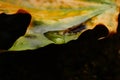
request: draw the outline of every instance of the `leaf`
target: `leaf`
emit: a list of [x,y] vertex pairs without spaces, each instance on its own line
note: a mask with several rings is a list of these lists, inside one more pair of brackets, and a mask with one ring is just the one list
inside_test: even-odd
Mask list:
[[[20,50],[35,49],[46,46],[47,45],[52,43],[59,44],[63,44],[76,39],[80,36],[80,34],[86,30],[91,29],[92,29],[98,24],[103,24],[108,28],[110,32],[116,32],[117,25],[118,23],[116,20],[118,16],[119,12],[119,4],[113,0],[68,0],[70,1],[64,0],[59,0],[59,2],[54,1],[50,2],[49,0],[45,4],[44,0],[40,0],[40,3],[35,1],[33,2],[29,2],[26,0],[20,0],[16,1],[12,0],[1,0],[0,3],[1,4],[0,11],[8,14],[12,14],[16,12],[17,10],[22,9],[23,9],[29,12],[32,16],[31,24],[29,26],[25,35],[20,37],[9,50]],[[83,23],[86,26],[82,30],[75,32],[68,31],[75,28]],[[15,4],[17,5],[12,5]]]

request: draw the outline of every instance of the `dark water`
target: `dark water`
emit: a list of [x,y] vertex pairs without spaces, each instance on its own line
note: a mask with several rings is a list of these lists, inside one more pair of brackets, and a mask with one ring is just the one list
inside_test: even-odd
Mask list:
[[[0,80],[120,80],[120,16],[119,19],[118,31],[117,33],[107,37],[108,33],[108,31],[104,25],[99,25],[95,28],[93,30],[89,30],[85,32],[80,36],[78,40],[69,42],[69,43],[62,45],[56,45],[52,44],[47,46],[46,47],[35,50],[20,51],[14,52],[5,52],[0,54]],[[99,38],[104,37],[106,38],[101,39]]]

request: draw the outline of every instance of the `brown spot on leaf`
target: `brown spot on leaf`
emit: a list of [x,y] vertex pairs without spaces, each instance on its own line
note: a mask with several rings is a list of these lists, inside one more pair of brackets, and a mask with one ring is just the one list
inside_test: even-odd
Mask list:
[[29,14],[26,10],[20,9],[16,12],[18,13]]

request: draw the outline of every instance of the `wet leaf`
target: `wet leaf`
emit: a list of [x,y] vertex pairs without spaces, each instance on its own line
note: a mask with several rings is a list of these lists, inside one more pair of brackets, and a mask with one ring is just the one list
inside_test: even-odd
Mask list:
[[[46,46],[47,45],[52,43],[59,44],[63,44],[76,39],[80,36],[80,34],[86,30],[91,29],[92,29],[98,24],[102,24],[106,26],[109,30],[110,34],[112,32],[116,32],[117,25],[118,23],[117,19],[119,12],[119,8],[120,8],[117,0],[116,1],[114,0],[59,0],[58,2],[53,0],[49,0],[46,2],[43,0],[39,0],[39,2],[36,1],[38,0],[30,0],[29,2],[26,0],[20,0],[16,1],[12,0],[1,0],[0,3],[0,10],[1,14],[3,12],[8,14],[12,14],[17,12],[20,9],[26,10],[28,12],[32,15],[32,18],[31,23],[28,28],[26,34],[18,39],[16,41],[12,47],[8,50],[20,50],[35,49]],[[77,28],[82,24],[84,24],[84,27],[82,26],[83,27]]]

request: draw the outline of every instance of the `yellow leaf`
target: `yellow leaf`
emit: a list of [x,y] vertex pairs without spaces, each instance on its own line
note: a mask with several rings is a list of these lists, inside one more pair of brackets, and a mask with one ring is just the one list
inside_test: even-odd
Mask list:
[[[71,40],[77,39],[78,36],[80,36],[80,34],[86,30],[91,29],[93,29],[96,25],[101,24],[105,25],[109,30],[110,33],[115,33],[117,28],[118,23],[117,19],[120,12],[120,1],[118,0],[46,0],[16,0],[18,1],[10,0],[1,0],[0,3],[0,11],[1,13],[12,14],[16,13],[19,9],[22,9],[26,11],[31,14],[32,18],[31,22],[27,30],[25,35],[20,37],[14,44],[10,49],[11,50],[19,50],[34,49],[39,48],[52,43],[57,43],[59,44],[66,43]],[[71,36],[64,36],[64,34],[59,34],[54,36],[53,34],[60,33],[60,32],[63,33],[70,28],[73,28],[78,25],[82,24],[86,25],[85,29],[81,31],[77,34],[71,34]],[[28,35],[33,35],[37,37],[34,39],[29,39],[26,37],[24,37]],[[52,32],[49,36],[43,35],[48,32]],[[63,38],[63,36],[66,37],[66,42]],[[55,39],[52,39],[53,37]],[[54,40],[56,41],[51,41]],[[49,39],[50,37],[51,39]],[[37,41],[37,45],[36,43]]]

